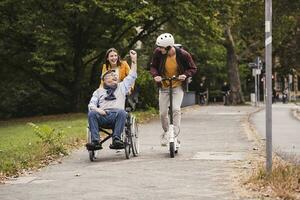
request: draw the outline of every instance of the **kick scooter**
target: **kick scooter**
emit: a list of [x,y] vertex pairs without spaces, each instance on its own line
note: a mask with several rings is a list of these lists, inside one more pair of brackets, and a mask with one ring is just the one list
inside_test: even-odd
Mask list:
[[173,121],[173,87],[173,82],[174,80],[178,80],[178,77],[174,76],[170,78],[162,78],[162,81],[168,81],[169,83],[169,99],[170,103],[169,108],[169,114],[170,120],[168,133],[169,139],[169,145],[170,157],[173,158],[174,158],[176,153],[178,153],[179,145],[177,138],[177,134],[176,136],[175,133]]

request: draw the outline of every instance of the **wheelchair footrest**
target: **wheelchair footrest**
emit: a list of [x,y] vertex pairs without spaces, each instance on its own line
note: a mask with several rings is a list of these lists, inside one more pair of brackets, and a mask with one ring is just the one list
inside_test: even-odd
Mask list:
[[96,144],[91,143],[87,143],[86,146],[87,150],[90,151],[99,150],[103,149],[102,145],[100,144],[94,145]]
[[120,149],[124,149],[124,146],[116,146],[112,144],[110,144],[109,147],[111,149],[116,149],[116,150]]

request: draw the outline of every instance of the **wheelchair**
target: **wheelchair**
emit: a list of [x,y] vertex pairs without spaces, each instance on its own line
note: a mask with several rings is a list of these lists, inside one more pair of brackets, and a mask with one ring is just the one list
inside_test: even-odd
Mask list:
[[[137,101],[137,100],[132,97],[128,96],[126,98],[125,109],[126,113],[127,112],[126,122],[125,123],[125,127],[121,137],[124,143],[124,150],[126,159],[130,159],[131,156],[137,157],[140,151],[139,147],[138,128],[138,124],[136,120],[136,118],[132,113],[132,111],[134,111]],[[100,141],[101,145],[112,137],[112,132],[111,134],[110,130],[100,128],[100,133],[104,133],[106,135],[103,140]],[[96,151],[99,151],[97,150],[89,150],[88,148],[89,158],[92,163],[96,159]],[[87,127],[87,142],[91,144],[91,133],[89,129],[89,127]]]

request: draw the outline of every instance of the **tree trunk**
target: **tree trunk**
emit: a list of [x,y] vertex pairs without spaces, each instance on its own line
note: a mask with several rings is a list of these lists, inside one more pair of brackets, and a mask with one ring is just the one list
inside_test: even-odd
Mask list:
[[242,93],[240,80],[239,73],[239,67],[237,57],[235,50],[235,46],[233,38],[231,32],[230,27],[226,27],[225,30],[225,36],[226,40],[224,45],[227,51],[227,61],[226,63],[228,71],[228,77],[229,79],[231,92],[230,97],[230,101],[233,105],[240,104],[244,103],[244,99]]
[[75,23],[73,27],[74,31],[73,42],[74,40],[74,45],[73,66],[73,71],[72,92],[72,98],[71,102],[72,102],[71,108],[73,112],[78,112],[82,110],[82,107],[84,103],[83,90],[83,86],[85,67],[83,61],[83,53],[85,45],[85,41],[83,37],[83,30],[81,25]]
[[84,68],[83,63],[81,52],[75,52],[73,61],[74,71],[74,78],[72,90],[73,93],[72,98],[72,102],[73,102],[71,106],[73,112],[77,112],[81,111],[81,105],[83,104],[82,89],[82,84],[84,72]]

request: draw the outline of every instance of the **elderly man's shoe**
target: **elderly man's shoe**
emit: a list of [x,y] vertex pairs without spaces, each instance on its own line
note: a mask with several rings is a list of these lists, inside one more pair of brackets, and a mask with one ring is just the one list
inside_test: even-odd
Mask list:
[[95,150],[99,150],[103,149],[102,144],[101,145],[100,141],[94,141],[91,143],[87,143],[86,146],[87,150],[91,151]]
[[123,149],[125,146],[123,141],[117,138],[116,138],[112,140],[114,141],[113,142],[110,146],[111,149]]

